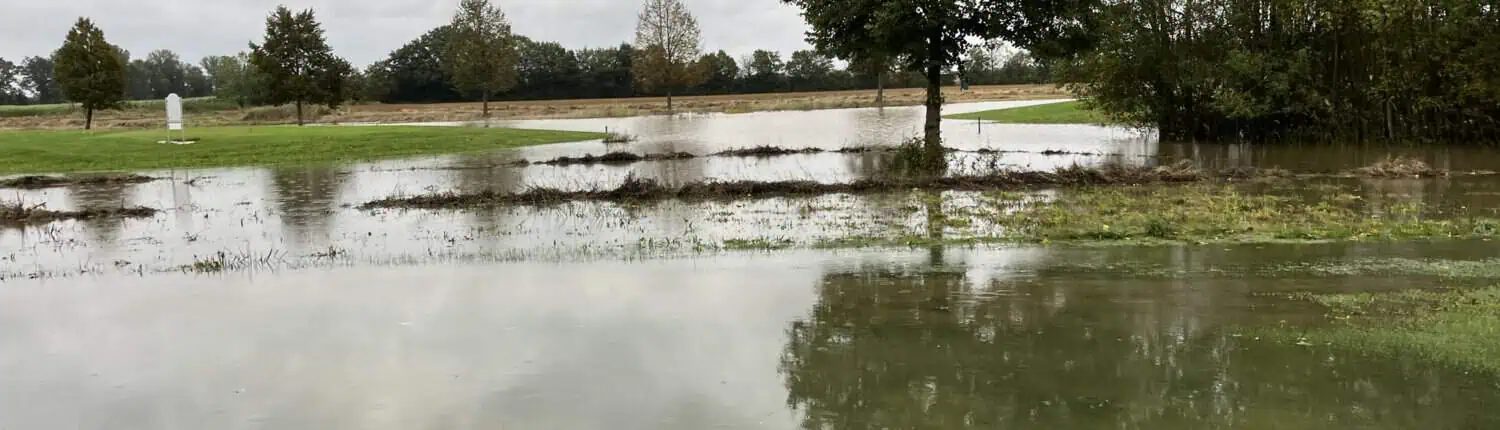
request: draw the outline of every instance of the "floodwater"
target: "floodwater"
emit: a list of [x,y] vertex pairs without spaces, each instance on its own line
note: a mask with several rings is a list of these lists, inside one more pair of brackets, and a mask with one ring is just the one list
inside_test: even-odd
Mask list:
[[[1044,249],[748,254],[638,262],[447,264],[191,276],[112,277],[7,283],[0,292],[0,428],[162,429],[245,428],[797,429],[953,428],[1186,429],[1451,429],[1496,428],[1500,388],[1491,380],[1410,362],[1267,341],[1252,330],[1317,323],[1320,313],[1261,292],[1362,291],[1407,288],[1411,278],[1297,275],[1257,276],[1253,267],[1363,255],[1426,255],[1463,250],[1380,245],[1069,251]],[[1077,268],[1087,261],[1157,265],[1198,274],[1167,278]],[[1209,267],[1238,267],[1245,276],[1206,275]]]
[[[944,193],[940,205],[910,193],[633,206],[589,203],[463,211],[360,211],[350,206],[393,195],[433,192],[608,187],[630,174],[675,183],[715,179],[808,179],[832,182],[880,175],[890,162],[883,154],[820,154],[761,158],[712,157],[621,166],[494,167],[518,159],[540,160],[616,150],[705,154],[762,144],[788,148],[890,145],[920,132],[920,107],[505,123],[536,128],[625,131],[641,138],[625,146],[583,142],[492,153],[434,157],[342,166],[140,172],[169,179],[144,184],[75,186],[35,191],[0,191],[0,198],[61,209],[142,205],[165,210],[151,219],[61,222],[0,232],[0,428],[159,429],[495,428],[528,429],[1064,428],[1069,429],[1463,429],[1500,427],[1497,381],[1411,361],[1274,342],[1255,334],[1325,325],[1322,311],[1283,296],[1301,292],[1389,291],[1449,282],[1422,275],[1303,270],[1390,259],[1485,260],[1495,255],[1492,242],[1458,242],[1120,248],[1015,248],[789,251],[722,249],[732,240],[798,243],[899,232],[944,235],[927,227],[927,213],[962,207],[973,193]],[[1391,154],[1415,155],[1455,171],[1495,166],[1495,155],[1458,148],[1324,149],[1167,144],[1135,131],[1100,127],[1004,125],[949,121],[944,129],[947,147],[1028,151],[998,155],[1003,163],[1033,169],[1108,162],[1146,164],[1187,157],[1209,166],[1276,166],[1338,172]],[[1338,186],[1377,207],[1406,201],[1479,209],[1500,207],[1500,181],[1488,176],[1437,180],[1334,179],[1305,184],[1307,193]],[[228,271],[204,274],[179,269],[206,260],[223,261]],[[949,112],[991,109],[1023,102],[956,105]],[[1047,149],[1100,155],[1042,155]]]

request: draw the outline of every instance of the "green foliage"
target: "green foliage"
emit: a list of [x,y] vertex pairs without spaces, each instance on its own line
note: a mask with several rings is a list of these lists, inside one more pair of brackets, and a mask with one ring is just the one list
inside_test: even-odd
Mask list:
[[1018,34],[1024,31],[1029,36],[1040,34],[1051,27],[1029,27],[1038,21],[1048,26],[1060,21],[1051,19],[1053,11],[1073,2],[1070,0],[1034,2],[1041,6],[1030,8],[1031,2],[974,1],[969,0],[782,0],[803,9],[803,14],[811,28],[807,38],[819,51],[847,60],[855,61],[870,58],[897,58],[909,69],[923,71],[927,87],[925,135],[926,149],[932,164],[941,163],[941,142],[942,72],[961,63],[960,58],[974,39],[985,40],[1003,37],[1025,39]]
[[125,89],[125,62],[117,48],[107,42],[102,31],[86,18],[80,18],[69,32],[63,45],[55,55],[56,67],[55,71],[56,77],[67,99],[81,105],[86,112],[85,129],[91,129],[94,110],[115,109],[122,106]]
[[790,60],[785,65],[790,90],[796,91],[800,88],[824,88],[828,86],[827,82],[833,73],[834,67],[832,59],[809,50],[801,50],[793,53]]
[[265,81],[258,71],[250,62],[250,55],[246,51],[236,55],[208,57],[202,60],[202,67],[207,73],[213,89],[213,94],[217,99],[232,101],[241,108],[266,104],[270,101],[266,98]]
[[26,104],[27,98],[23,91],[24,85],[22,81],[22,68],[13,63],[8,61],[0,57],[0,105],[21,104]]
[[536,42],[526,38],[520,38],[519,47],[521,61],[519,65],[520,77],[524,85],[516,90],[515,98],[524,99],[550,99],[567,98],[577,90],[569,86],[579,81],[581,72],[580,65],[574,54],[555,42]]
[[779,52],[764,50],[757,50],[752,53],[745,68],[746,76],[743,88],[749,92],[761,93],[783,91],[785,86],[785,65]]
[[1500,69],[1500,41],[1500,7],[1492,1],[1427,0],[1153,0],[1137,2],[1112,2],[1102,7],[1094,49],[1063,62],[1066,80],[1079,83],[1077,89],[1097,108],[1129,123],[1159,128],[1166,139],[1331,140],[1415,140],[1500,141],[1500,78],[1492,71]]
[[300,113],[304,103],[326,104],[330,107],[337,107],[347,96],[343,83],[352,70],[347,62],[333,55],[324,38],[323,30],[310,9],[294,14],[284,6],[280,6],[267,17],[265,41],[261,45],[251,44],[250,62],[265,79],[265,87],[269,101],[275,104],[295,103],[299,112],[298,125],[303,123]]
[[705,78],[700,88],[704,92],[711,94],[725,94],[735,91],[740,70],[737,62],[724,51],[720,50],[716,53],[703,55],[694,66],[697,74]]
[[98,132],[94,133],[47,131],[0,132],[0,174],[80,172],[89,171],[131,171],[156,169],[257,165],[298,165],[338,163],[452,153],[487,151],[507,148],[603,138],[602,134],[594,133],[491,128],[437,127],[303,127],[263,126],[259,127],[219,127],[197,128],[191,130],[198,143],[187,145],[165,145],[157,143],[164,137],[156,130]]
[[514,36],[503,12],[487,0],[462,0],[458,11],[453,17],[451,27],[452,33],[443,47],[443,57],[450,77],[458,90],[479,93],[484,104],[483,115],[489,116],[488,103],[492,94],[503,92],[516,86],[518,77],[517,55]]

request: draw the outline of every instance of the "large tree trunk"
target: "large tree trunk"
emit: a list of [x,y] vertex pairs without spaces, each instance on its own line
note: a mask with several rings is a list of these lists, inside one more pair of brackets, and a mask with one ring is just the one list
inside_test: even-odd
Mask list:
[[940,167],[944,162],[944,155],[941,140],[941,114],[943,99],[942,93],[941,70],[938,61],[934,60],[928,64],[926,72],[927,78],[926,119],[924,127],[925,134],[924,147],[924,163],[932,167]]
[[671,90],[669,89],[666,93],[667,107],[668,111],[673,113],[673,95]]
[[91,130],[92,121],[94,114],[94,109],[90,108],[86,108],[86,119],[85,130]]
[[883,70],[876,73],[877,85],[877,93],[876,102],[878,107],[884,107],[885,101],[884,92],[885,88],[884,81],[886,72]]
[[297,126],[304,126],[303,113],[303,103],[300,99],[296,102],[296,106]]

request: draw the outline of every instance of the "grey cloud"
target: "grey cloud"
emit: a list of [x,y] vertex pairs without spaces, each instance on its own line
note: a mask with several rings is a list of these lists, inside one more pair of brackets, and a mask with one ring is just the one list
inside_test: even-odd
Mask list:
[[[245,49],[249,42],[261,39],[265,15],[279,3],[298,9],[316,9],[333,49],[356,64],[367,64],[380,59],[403,44],[448,21],[458,1],[388,0],[117,0],[0,0],[0,57],[16,61],[25,56],[43,55],[57,48],[74,20],[82,15],[95,19],[113,43],[123,46],[138,58],[155,49],[171,49],[190,62],[207,55],[231,54]],[[612,46],[632,39],[639,2],[632,0],[495,0],[508,15],[516,32],[538,40],[555,41],[571,48]],[[737,58],[756,49],[779,50],[785,54],[808,47],[803,38],[806,27],[796,9],[775,0],[685,0],[701,22],[705,51],[725,50]]]

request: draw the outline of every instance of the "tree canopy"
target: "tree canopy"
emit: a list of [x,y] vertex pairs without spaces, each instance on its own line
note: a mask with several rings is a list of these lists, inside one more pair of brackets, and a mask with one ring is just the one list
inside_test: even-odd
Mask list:
[[638,50],[633,62],[633,71],[639,86],[647,91],[660,89],[666,93],[668,109],[672,107],[672,94],[681,87],[698,84],[705,77],[695,72],[691,66],[699,58],[701,51],[700,45],[701,33],[696,19],[680,0],[646,0],[638,18],[635,41],[635,46]]
[[319,103],[335,107],[345,100],[344,81],[352,70],[347,62],[333,55],[324,38],[324,34],[311,9],[294,14],[284,6],[280,6],[267,17],[264,43],[257,45],[252,43],[250,61],[264,78],[269,102],[277,104],[295,103],[299,125],[303,124],[303,103]]
[[55,75],[67,99],[81,105],[86,111],[85,129],[91,129],[95,110],[120,108],[124,100],[125,84],[125,68],[124,59],[116,47],[108,43],[102,31],[88,18],[80,18],[68,34],[63,45],[55,54]]
[[479,93],[483,104],[483,115],[489,117],[489,101],[492,94],[506,91],[516,86],[518,77],[516,45],[510,26],[503,12],[487,0],[462,0],[450,26],[452,31],[443,48],[445,64],[455,86],[459,91]]

